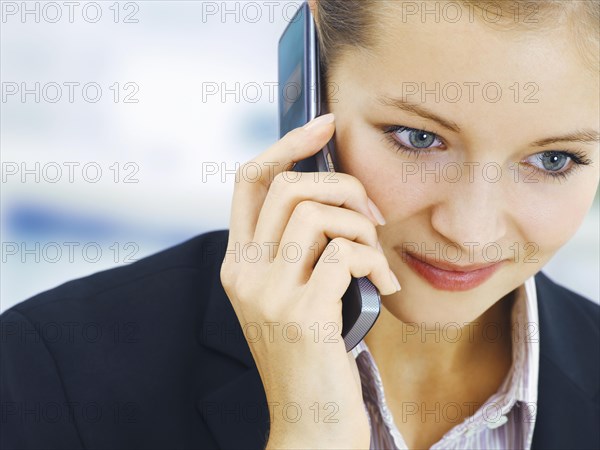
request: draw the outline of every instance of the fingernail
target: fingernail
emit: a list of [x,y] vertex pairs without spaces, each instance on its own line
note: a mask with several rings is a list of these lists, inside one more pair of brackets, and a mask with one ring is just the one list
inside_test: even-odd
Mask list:
[[313,128],[317,128],[333,122],[335,118],[333,113],[330,113],[317,117],[304,126],[304,130],[309,131],[307,130],[312,130]]
[[370,198],[368,198],[368,205],[370,210],[377,222],[381,225],[385,225],[387,223],[386,222],[382,214]]
[[393,273],[390,268],[390,277],[397,289],[396,288],[396,292],[400,291],[401,289],[400,283],[394,273]]

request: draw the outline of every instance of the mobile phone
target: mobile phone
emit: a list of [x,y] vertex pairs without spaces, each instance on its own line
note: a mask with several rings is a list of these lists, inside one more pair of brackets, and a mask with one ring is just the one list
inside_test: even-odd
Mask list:
[[[285,29],[279,41],[278,52],[279,128],[280,138],[293,129],[304,125],[316,117],[328,111],[325,92],[321,75],[317,32],[313,16],[308,5],[305,1]],[[342,310],[343,324],[341,334],[344,340],[347,353],[351,350],[364,338],[379,316],[381,305],[379,292],[367,277],[353,278],[342,299]],[[311,157],[296,163],[292,170],[302,172],[335,172],[336,158],[334,146],[335,135],[324,148]]]

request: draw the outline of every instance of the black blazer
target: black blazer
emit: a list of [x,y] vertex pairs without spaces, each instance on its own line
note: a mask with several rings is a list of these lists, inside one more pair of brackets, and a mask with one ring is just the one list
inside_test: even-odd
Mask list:
[[[5,449],[84,449],[154,449],[265,448],[270,414],[259,375],[231,305],[220,283],[220,268],[227,242],[227,229],[204,234],[135,263],[74,280],[18,304],[1,314],[1,373],[0,448]],[[599,404],[600,306],[551,281],[542,271],[536,276],[540,326],[540,354],[538,408],[533,443],[535,449],[591,449],[600,447]]]

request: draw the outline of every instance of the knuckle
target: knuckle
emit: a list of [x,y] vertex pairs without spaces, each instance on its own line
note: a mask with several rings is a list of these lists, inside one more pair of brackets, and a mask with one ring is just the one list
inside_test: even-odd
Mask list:
[[319,207],[317,203],[312,201],[307,200],[303,200],[296,205],[292,214],[295,220],[303,221],[304,222],[308,222],[312,220],[316,217],[319,212]]
[[347,175],[347,182],[352,190],[362,196],[366,196],[366,190],[364,186],[361,181],[357,178],[351,175]]
[[239,166],[236,171],[235,177],[235,181],[236,185],[241,182],[245,181],[245,179],[243,175],[246,171],[249,166],[256,164],[253,160],[249,160],[239,165]]
[[336,237],[330,241],[328,245],[329,246],[333,247],[334,250],[339,253],[343,254],[347,254],[351,253],[352,249],[352,247],[351,242],[344,238],[340,237]]
[[[257,179],[254,175],[258,172],[260,176],[260,165],[256,160],[252,159],[243,163],[239,165],[235,173],[234,192],[237,190],[247,189],[248,185],[256,183]],[[259,176],[258,179],[259,182],[264,183],[263,178]]]
[[282,171],[275,175],[269,189],[269,195],[281,195],[287,189],[289,184],[287,180],[289,175],[289,171]]

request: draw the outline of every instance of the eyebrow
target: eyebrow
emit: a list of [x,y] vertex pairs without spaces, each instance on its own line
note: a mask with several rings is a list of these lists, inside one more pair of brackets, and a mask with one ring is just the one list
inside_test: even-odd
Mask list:
[[455,123],[439,116],[420,104],[411,102],[402,98],[396,98],[379,95],[376,98],[379,103],[385,106],[391,106],[405,111],[434,121],[443,127],[456,133],[460,133],[461,131],[460,127]]
[[598,131],[590,129],[581,130],[554,137],[546,138],[532,142],[532,146],[544,146],[552,144],[558,142],[571,142],[592,143],[600,141],[600,134]]
[[[455,122],[446,119],[434,113],[427,108],[419,104],[411,102],[402,98],[396,98],[380,95],[376,97],[377,102],[385,106],[391,106],[402,110],[431,120],[437,122],[440,126],[456,133],[460,133],[461,129]],[[592,143],[600,141],[600,132],[592,129],[584,129],[553,137],[545,138],[532,142],[531,146],[541,147],[560,142],[569,142]]]

